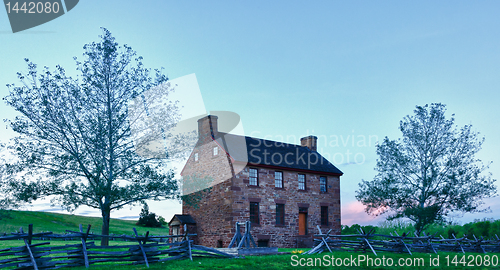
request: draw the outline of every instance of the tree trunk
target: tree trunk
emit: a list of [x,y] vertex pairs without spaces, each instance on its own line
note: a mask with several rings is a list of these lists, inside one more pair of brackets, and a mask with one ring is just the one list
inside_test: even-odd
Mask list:
[[106,237],[109,235],[110,217],[110,210],[108,209],[104,209],[101,211],[103,220],[101,235],[103,235],[102,239],[101,240],[101,246],[109,246],[109,237]]
[[415,225],[415,228],[416,232],[415,232],[418,238],[421,235],[422,231],[423,228],[419,225],[417,225],[421,222],[419,218]]

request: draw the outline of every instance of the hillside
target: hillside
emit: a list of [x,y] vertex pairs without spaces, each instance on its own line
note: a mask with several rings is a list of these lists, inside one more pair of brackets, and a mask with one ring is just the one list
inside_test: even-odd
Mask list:
[[[23,227],[24,231],[27,231],[28,225],[33,223],[34,233],[51,231],[51,232],[59,234],[64,233],[68,230],[77,231],[81,223],[86,230],[88,224],[92,225],[91,232],[97,234],[101,234],[102,218],[81,216],[46,212],[22,211],[16,211],[12,210],[3,212],[7,215],[2,217],[0,221],[0,233],[5,233],[18,232],[20,227]],[[148,228],[135,225],[136,221],[130,220],[111,219],[110,224],[110,233],[120,235],[124,234],[133,235],[133,228],[135,227],[139,234],[143,234],[147,231],[154,235],[168,235],[168,227],[160,228]]]

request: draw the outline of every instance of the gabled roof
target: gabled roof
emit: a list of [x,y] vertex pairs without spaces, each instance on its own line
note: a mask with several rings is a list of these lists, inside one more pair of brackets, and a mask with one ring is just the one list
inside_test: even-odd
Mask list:
[[195,220],[190,216],[192,215],[187,215],[175,214],[171,220],[170,219],[169,225],[176,219],[182,224],[196,224]]
[[251,165],[258,165],[272,167],[278,167],[292,170],[321,172],[333,175],[343,175],[341,171],[316,151],[312,151],[308,147],[262,139],[219,132],[215,139],[220,146],[236,161],[247,162]]

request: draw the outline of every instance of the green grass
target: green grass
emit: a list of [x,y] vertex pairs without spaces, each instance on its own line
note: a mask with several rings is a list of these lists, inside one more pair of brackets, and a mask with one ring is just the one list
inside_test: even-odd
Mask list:
[[[6,233],[19,232],[19,228],[22,227],[25,232],[27,232],[29,224],[33,224],[34,233],[45,232],[49,231],[58,234],[66,233],[66,230],[79,231],[79,224],[82,224],[85,231],[89,223],[91,226],[91,232],[97,234],[101,234],[102,223],[102,219],[97,217],[88,217],[73,215],[44,212],[22,211],[7,211],[6,213],[8,217],[3,217],[0,221],[0,234]],[[168,228],[148,228],[136,225],[135,226],[136,221],[128,220],[111,219],[110,224],[110,233],[118,235],[126,234],[127,235],[133,235],[133,228],[135,227],[139,234],[145,234],[147,230],[153,235],[168,235]]]
[[[293,254],[281,255],[253,256],[248,256],[244,258],[230,259],[200,258],[196,258],[192,261],[188,260],[179,260],[155,264],[151,264],[149,268],[143,265],[125,266],[120,266],[120,269],[129,270],[147,269],[167,269],[171,270],[190,269],[252,269],[256,270],[277,269],[370,269],[444,269],[500,269],[498,265],[497,266],[479,267],[475,265],[470,266],[452,263],[453,257],[457,256],[459,262],[463,254],[443,252],[438,253],[439,257],[438,261],[434,260],[434,263],[440,262],[438,266],[430,266],[429,258],[435,259],[438,255],[432,254],[416,253],[412,256],[407,254],[381,253],[377,256],[368,253],[338,252],[332,253],[325,253],[313,255],[297,255]],[[325,258],[331,262],[330,256],[334,256],[334,258],[346,259],[352,257],[365,256],[375,260],[385,258],[385,262],[393,261],[393,266],[369,266],[365,263],[360,263],[358,261],[356,266],[333,266],[325,264]],[[424,265],[400,266],[395,266],[400,259],[413,263],[423,260]],[[91,269],[102,270],[113,270],[117,265],[102,265],[100,266],[91,266]],[[480,256],[484,258],[485,254],[466,253],[465,258],[468,256]],[[296,265],[298,260],[302,258],[304,266]],[[74,268],[76,270],[84,270],[84,267]],[[496,255],[498,258],[500,254],[488,254],[489,256]],[[306,262],[310,262],[313,264],[308,266]],[[291,259],[295,255],[295,261]],[[449,256],[448,261],[445,256]],[[465,263],[469,262],[466,258]]]
[[[244,258],[226,259],[210,258],[196,258],[192,261],[186,259],[150,264],[150,269],[143,265],[120,265],[117,263],[109,263],[97,265],[91,265],[90,269],[101,270],[114,270],[117,268],[126,270],[167,269],[171,270],[190,269],[251,269],[256,270],[279,269],[333,269],[331,268],[343,269],[432,269],[500,269],[499,265],[484,267],[477,267],[477,265],[466,266],[470,261],[467,256],[472,256],[475,258],[479,256],[484,259],[486,255],[500,257],[498,253],[481,254],[475,253],[468,253],[464,255],[460,253],[443,252],[439,252],[439,266],[430,266],[429,258],[432,258],[434,263],[436,263],[437,254],[415,253],[411,256],[407,254],[401,254],[381,252],[376,256],[370,253],[359,253],[342,251],[342,252],[325,253],[312,255],[289,254],[281,255],[253,256],[247,256]],[[355,258],[370,258],[375,262],[376,259],[382,260],[384,257],[386,262],[393,261],[394,265],[390,267],[382,265],[378,267],[369,265],[365,262],[360,263],[358,259],[356,266],[351,266],[339,265],[333,266],[324,263],[331,260],[331,255],[335,258],[346,259],[350,262],[351,255]],[[395,266],[400,259],[407,260],[412,263],[420,261],[424,263],[423,265],[401,266]],[[13,246],[22,246],[21,241],[0,241]],[[279,251],[291,252],[298,250],[305,251],[309,249],[284,249],[280,248]],[[465,256],[465,266],[460,263],[461,256]],[[76,244],[80,241],[68,241],[63,244]],[[87,270],[84,266],[70,269],[81,270]],[[128,244],[124,242],[113,242],[112,245]],[[61,242],[52,242],[51,245],[61,245]],[[456,265],[453,262],[454,256],[457,256]],[[301,258],[303,266],[297,265]],[[445,256],[449,256],[448,260]]]
[[[413,255],[381,252],[377,257],[370,253],[335,252],[312,255],[289,254],[281,255],[249,256],[245,258],[231,259],[196,258],[192,261],[186,259],[153,264],[148,268],[144,265],[117,266],[117,264],[111,263],[104,265],[93,265],[90,269],[103,270],[115,270],[116,268],[128,270],[149,269],[167,269],[171,270],[182,269],[250,269],[254,270],[277,269],[331,269],[335,268],[342,269],[346,268],[351,269],[480,269],[500,269],[499,265],[478,267],[477,265],[468,266],[469,258],[475,258],[479,256],[484,259],[486,254],[467,253],[464,260],[465,266],[460,263],[463,254],[459,253],[439,252],[439,266],[429,266],[429,258],[438,258],[435,254],[414,253]],[[41,212],[17,211],[8,211],[10,218],[3,218],[0,222],[0,233],[8,233],[18,231],[21,226],[26,232],[29,224],[34,224],[34,232],[51,231],[55,233],[63,233],[67,230],[77,231],[79,223],[85,227],[91,223],[93,233],[100,233],[101,225],[101,219],[97,218]],[[342,259],[361,256],[375,260],[377,258],[381,259],[385,257],[386,261],[390,258],[395,263],[400,259],[412,261],[416,258],[423,258],[424,266],[368,266],[364,263],[349,267],[325,265],[325,258],[331,262],[331,256]],[[168,228],[147,228],[136,226],[134,221],[112,219],[109,232],[120,235],[122,234],[133,235],[132,227],[136,227],[139,233],[143,234],[149,230],[152,235],[168,235]],[[9,247],[22,246],[24,242],[16,240],[0,241],[0,249]],[[79,241],[57,241],[51,240],[51,245],[56,246],[80,243]],[[130,244],[130,242],[112,241],[110,245],[117,245]],[[297,250],[309,250],[307,249],[279,249],[279,251],[291,252]],[[305,266],[293,266],[301,260]],[[499,253],[492,253],[486,255],[500,257]],[[458,256],[456,265],[452,263],[454,256]],[[86,270],[85,266],[71,269],[80,270]],[[35,240],[34,243],[46,241]],[[315,264],[307,267],[307,263]],[[446,256],[449,256],[447,261]]]

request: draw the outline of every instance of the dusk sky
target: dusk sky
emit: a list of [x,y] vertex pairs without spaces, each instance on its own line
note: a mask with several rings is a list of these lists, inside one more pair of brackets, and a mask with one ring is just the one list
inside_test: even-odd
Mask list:
[[[8,94],[7,84],[18,83],[16,72],[28,70],[23,58],[28,58],[40,67],[62,65],[70,75],[76,75],[74,56],[82,58],[84,44],[99,40],[102,26],[109,29],[119,44],[128,44],[144,58],[145,67],[162,68],[171,79],[195,73],[206,111],[232,111],[239,115],[246,135],[298,144],[301,137],[312,134],[318,137],[318,151],[345,173],[341,178],[342,224],[376,224],[384,219],[368,216],[354,197],[360,181],[374,179],[376,159],[375,144],[386,136],[393,140],[400,137],[399,122],[404,116],[413,114],[414,106],[440,102],[447,105],[447,116],[455,115],[457,126],[469,124],[486,139],[477,157],[486,164],[492,162],[489,171],[496,180],[500,175],[499,110],[500,90],[500,1],[319,1],[100,1],[84,0],[63,16],[42,25],[17,33],[12,33],[6,11],[0,9],[0,97]],[[496,197],[485,201],[492,211],[488,213],[457,215],[454,220],[462,223],[485,218],[499,218],[500,200]],[[182,212],[179,202],[151,202],[150,210],[170,220],[173,214]],[[127,208],[111,214],[114,218],[139,216],[141,207]],[[16,112],[0,102],[1,119],[16,117]],[[0,142],[7,142],[13,135],[4,122],[0,136]],[[45,201],[26,209],[57,211]],[[74,213],[99,216],[98,210],[80,209]]]

